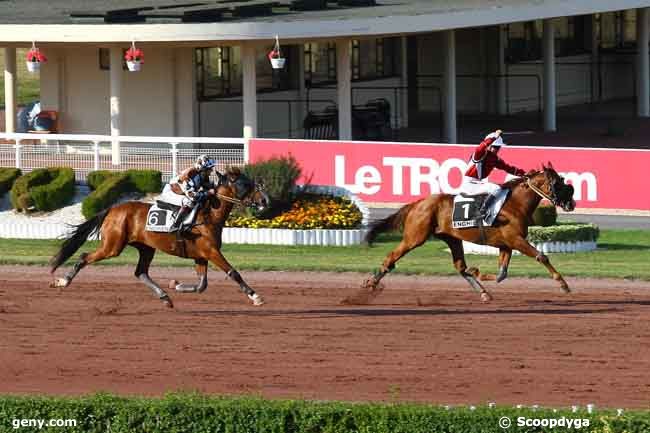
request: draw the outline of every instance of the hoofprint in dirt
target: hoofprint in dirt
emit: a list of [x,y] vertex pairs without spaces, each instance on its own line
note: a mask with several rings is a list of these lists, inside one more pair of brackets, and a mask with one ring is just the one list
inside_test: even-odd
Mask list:
[[[648,407],[650,396],[650,283],[637,281],[570,279],[574,294],[564,295],[547,279],[513,279],[492,287],[494,302],[482,304],[460,278],[391,275],[382,294],[369,306],[342,306],[340,300],[357,290],[365,274],[325,273],[242,272],[269,303],[261,308],[250,305],[234,284],[217,271],[209,272],[209,289],[201,294],[172,293],[177,310],[166,310],[133,276],[133,267],[97,267],[86,269],[71,286],[61,291],[47,288],[51,277],[44,267],[0,267],[0,393],[77,394],[106,391],[124,394],[159,395],[167,391],[188,390],[222,394],[250,394],[271,397],[350,400],[417,401],[446,404],[482,404],[492,400],[500,404],[536,404],[554,406],[593,403],[601,407]],[[189,266],[185,269],[153,268],[152,276],[162,284],[173,278],[187,283],[197,279]]]

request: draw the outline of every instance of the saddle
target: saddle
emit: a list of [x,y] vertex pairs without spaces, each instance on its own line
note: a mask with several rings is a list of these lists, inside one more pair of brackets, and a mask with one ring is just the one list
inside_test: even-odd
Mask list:
[[159,209],[162,209],[171,211],[175,213],[176,212],[180,209],[180,206],[165,202],[160,200],[156,200],[156,204]]
[[469,228],[477,227],[481,224],[487,227],[492,226],[510,193],[510,189],[504,188],[495,194],[495,199],[490,207],[486,216],[481,222],[479,212],[483,203],[487,198],[488,194],[469,195],[462,193],[454,196],[452,219],[452,227],[456,229]]

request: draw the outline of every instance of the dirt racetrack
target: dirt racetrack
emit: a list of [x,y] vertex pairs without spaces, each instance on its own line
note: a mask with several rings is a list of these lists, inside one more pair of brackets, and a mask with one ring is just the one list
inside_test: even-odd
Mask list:
[[[384,293],[370,306],[340,306],[340,300],[356,291],[364,276],[359,274],[321,273],[242,272],[243,277],[266,298],[268,304],[255,308],[220,272],[210,271],[210,288],[203,294],[170,293],[177,307],[169,311],[132,277],[133,267],[95,267],[83,270],[69,289],[48,289],[50,277],[45,267],[0,267],[0,393],[79,394],[107,391],[124,394],[158,395],[167,391],[194,390],[209,393],[316,399],[411,401],[451,404],[516,403],[561,406],[590,403],[611,407],[647,407],[650,401],[650,282],[568,279],[575,292],[564,296],[551,279],[510,279],[499,285],[487,284],[496,300],[483,305],[462,279],[389,275]],[[193,283],[196,277],[190,269],[153,268],[152,277],[166,286],[170,278]]]

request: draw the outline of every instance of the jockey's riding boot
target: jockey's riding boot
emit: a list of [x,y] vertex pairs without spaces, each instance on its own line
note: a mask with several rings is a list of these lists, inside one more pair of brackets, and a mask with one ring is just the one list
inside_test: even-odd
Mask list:
[[176,218],[172,226],[172,231],[178,230],[179,233],[183,231],[185,229],[183,226],[184,219],[187,217],[188,213],[191,208],[190,206],[185,205],[180,208],[180,209],[177,214]]
[[481,206],[479,213],[478,218],[483,219],[484,219],[488,216],[489,212],[489,210],[494,201],[496,197],[492,194],[490,193],[485,200]]

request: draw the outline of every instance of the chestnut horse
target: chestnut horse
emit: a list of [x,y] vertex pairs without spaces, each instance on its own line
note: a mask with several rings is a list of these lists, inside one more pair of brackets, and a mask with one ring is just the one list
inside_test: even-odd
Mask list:
[[134,275],[153,291],[156,296],[166,305],[172,309],[173,304],[168,294],[149,277],[148,271],[157,249],[172,255],[194,259],[199,280],[198,285],[176,284],[173,280],[170,286],[181,292],[203,292],[207,287],[207,266],[209,262],[220,268],[233,280],[238,283],[241,289],[255,305],[263,305],[263,299],[249,287],[239,274],[228,262],[221,253],[222,229],[235,203],[262,208],[268,206],[269,200],[260,184],[256,184],[243,174],[236,168],[232,168],[223,176],[219,186],[209,192],[197,216],[196,225],[184,238],[180,238],[174,233],[163,233],[144,231],[150,204],[132,201],[117,205],[99,213],[87,221],[75,227],[73,233],[64,241],[60,250],[50,261],[52,273],[77,251],[89,237],[97,232],[101,233],[101,243],[94,252],[82,254],[71,270],[62,277],[54,280],[51,287],[67,287],[81,269],[90,264],[119,255],[127,245],[135,247],[139,253],[139,259]]
[[[554,280],[558,281],[561,288],[566,294],[570,291],[567,283],[551,264],[548,258],[529,243],[526,239],[533,213],[543,198],[567,211],[572,211],[575,207],[572,185],[564,183],[564,179],[555,171],[550,164],[539,171],[531,171],[522,177],[511,180],[502,186],[511,190],[510,196],[491,227],[452,229],[453,195],[445,194],[433,195],[405,206],[392,215],[373,224],[366,236],[365,241],[369,244],[382,232],[403,227],[403,237],[399,245],[387,255],[380,269],[364,282],[364,288],[371,289],[370,293],[360,294],[364,299],[375,296],[381,291],[380,280],[395,267],[395,263],[410,251],[424,243],[431,235],[446,242],[451,251],[454,266],[463,278],[468,281],[472,288],[480,293],[483,301],[492,300],[491,296],[477,279],[503,281],[507,276],[508,268],[513,250],[517,250],[526,255],[535,259],[546,267]],[[482,275],[477,268],[467,268],[464,255],[462,240],[496,247],[500,249],[498,275]]]

